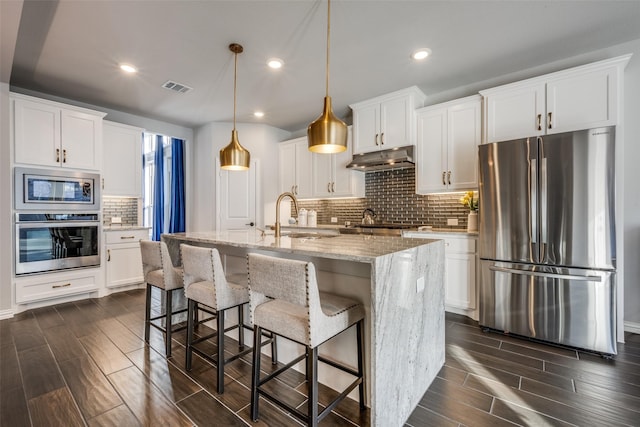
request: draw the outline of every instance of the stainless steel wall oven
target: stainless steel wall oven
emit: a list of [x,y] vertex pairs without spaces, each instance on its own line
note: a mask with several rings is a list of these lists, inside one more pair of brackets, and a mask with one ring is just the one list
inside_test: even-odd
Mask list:
[[100,265],[100,235],[99,231],[100,219],[100,213],[84,213],[69,212],[65,213],[16,213],[15,230],[15,271],[16,275],[26,274]]

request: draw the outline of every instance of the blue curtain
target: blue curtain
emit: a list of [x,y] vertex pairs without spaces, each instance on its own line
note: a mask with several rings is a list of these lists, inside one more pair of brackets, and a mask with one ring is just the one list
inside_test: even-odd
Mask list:
[[152,229],[152,240],[159,241],[164,229],[164,176],[164,168],[163,139],[161,135],[156,135],[156,144],[154,160],[155,165],[154,184],[153,214]]
[[172,159],[171,166],[172,172],[171,176],[170,199],[170,214],[169,233],[181,232],[185,232],[185,197],[184,172],[183,153],[184,149],[183,145],[184,141],[182,139],[172,138],[171,141]]

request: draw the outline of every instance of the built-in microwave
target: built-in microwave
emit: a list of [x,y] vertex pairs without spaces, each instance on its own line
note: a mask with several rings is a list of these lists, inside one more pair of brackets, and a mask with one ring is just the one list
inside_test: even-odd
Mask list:
[[15,210],[36,210],[40,211],[63,210],[99,211],[100,201],[100,178],[99,174],[85,172],[60,170],[28,168],[16,167],[14,172],[15,196]]

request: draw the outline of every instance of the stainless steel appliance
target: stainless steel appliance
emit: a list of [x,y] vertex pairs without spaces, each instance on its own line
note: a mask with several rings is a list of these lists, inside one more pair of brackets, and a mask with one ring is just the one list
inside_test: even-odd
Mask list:
[[15,210],[36,210],[41,211],[64,210],[99,211],[99,201],[100,179],[98,174],[76,171],[28,168],[16,167],[14,171],[15,197]]
[[614,128],[608,127],[483,145],[479,147],[480,179],[479,191],[481,207],[479,232],[481,281],[480,298],[480,325],[510,333],[608,354],[616,354],[616,286]]
[[414,146],[404,146],[395,148],[360,154],[354,154],[351,162],[345,167],[364,172],[380,170],[393,169],[411,168],[415,167],[413,156]]
[[16,213],[15,234],[16,249],[15,258],[15,275],[34,273],[100,265],[99,213]]

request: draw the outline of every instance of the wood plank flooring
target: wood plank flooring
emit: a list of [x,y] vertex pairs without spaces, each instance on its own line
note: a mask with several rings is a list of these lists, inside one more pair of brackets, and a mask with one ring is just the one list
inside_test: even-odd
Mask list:
[[[266,401],[261,401],[260,419],[256,424],[249,420],[250,357],[239,359],[226,367],[225,394],[215,393],[215,367],[195,354],[191,372],[184,370],[185,331],[174,333],[171,359],[165,359],[163,335],[152,328],[149,347],[143,341],[144,289],[114,294],[104,298],[79,301],[28,311],[0,322],[0,426],[206,426],[300,426],[297,421]],[[407,422],[407,426],[620,426],[640,426],[640,335],[627,334],[625,344],[619,345],[619,355],[613,360],[605,360],[595,355],[481,331],[476,323],[462,316],[447,314],[445,365]],[[347,426],[370,425],[369,411],[360,412],[356,401],[346,400],[320,424],[328,426]],[[304,375],[288,371],[277,384],[278,394],[293,404],[304,405],[306,398]],[[321,385],[320,404],[325,405],[337,392]],[[262,367],[273,369],[266,357]],[[153,296],[159,310],[159,295]],[[218,351],[211,342],[210,352]],[[229,347],[238,344],[228,339]]]

